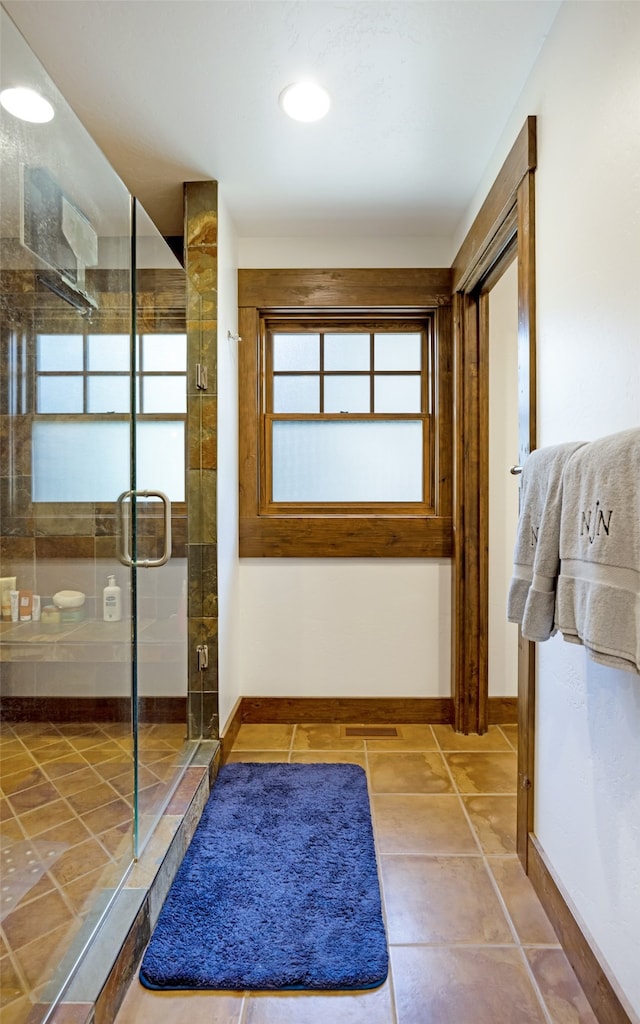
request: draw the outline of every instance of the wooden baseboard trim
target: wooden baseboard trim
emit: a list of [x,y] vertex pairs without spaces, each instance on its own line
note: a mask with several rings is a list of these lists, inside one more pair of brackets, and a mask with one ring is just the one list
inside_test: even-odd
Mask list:
[[623,1006],[596,952],[585,935],[553,877],[540,845],[531,833],[528,838],[528,871],[530,880],[554,928],[566,955],[600,1024],[632,1024],[632,1019]]
[[282,724],[309,723],[349,723],[358,724],[381,723],[404,723],[447,724],[452,721],[452,701],[448,698],[309,698],[243,697],[241,703],[241,718],[243,723],[277,723]]
[[[450,698],[300,698],[278,697],[244,697],[239,699],[230,717],[221,741],[223,745],[223,760],[232,746],[241,723],[261,724],[332,723],[358,724],[385,723],[426,724],[451,724],[453,715],[453,705]],[[489,724],[517,724],[517,698],[489,698]]]
[[221,754],[220,765],[225,764],[232,749],[242,723],[242,698],[238,698],[230,716],[226,724],[224,734],[220,736]]
[[[5,722],[40,722],[47,721],[64,723],[77,722],[131,722],[131,702],[130,698],[108,697],[104,698],[86,697],[27,697],[5,696],[0,699],[0,715]],[[186,730],[187,710],[186,697],[140,697],[138,701],[138,720],[145,724],[161,723],[166,724],[184,723]]]
[[489,724],[517,724],[518,720],[518,697],[489,697],[488,702],[488,718]]

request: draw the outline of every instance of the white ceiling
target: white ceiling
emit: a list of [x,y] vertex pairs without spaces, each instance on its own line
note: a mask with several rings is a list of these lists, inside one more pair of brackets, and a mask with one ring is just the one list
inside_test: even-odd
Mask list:
[[[4,0],[4,5],[60,89],[131,191],[137,195],[164,235],[182,233],[182,181],[216,178],[241,236],[451,236],[474,192],[560,6],[560,0],[223,0]],[[315,124],[292,123],[280,110],[277,97],[285,85],[304,76],[318,79],[332,95],[332,108],[326,120]]]

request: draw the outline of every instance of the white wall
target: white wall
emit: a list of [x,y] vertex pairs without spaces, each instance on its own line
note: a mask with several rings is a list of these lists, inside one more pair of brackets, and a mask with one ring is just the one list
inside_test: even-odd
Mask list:
[[518,628],[506,619],[507,596],[513,565],[513,554],[518,517],[519,477],[511,475],[509,470],[518,460],[518,298],[517,265],[515,260],[491,291],[489,298],[489,641],[488,668],[490,696],[517,696]]
[[428,238],[420,237],[360,238],[346,236],[341,238],[331,237],[307,238],[240,238],[239,243],[239,265],[243,268],[345,268],[449,267],[452,261],[451,240],[447,238]]
[[[544,445],[576,438],[593,439],[640,423],[640,173],[640,5],[636,3],[565,3],[477,195],[459,231],[458,242],[471,221],[527,114],[538,115],[538,164],[536,190],[539,444]],[[608,963],[633,1019],[640,1016],[640,828],[640,676],[590,663],[582,649],[556,638],[538,646],[535,830],[558,881]]]
[[365,559],[282,559],[241,559],[243,693],[254,696],[349,697],[450,696],[450,564],[447,560]]
[[[241,597],[240,621],[242,694],[249,696],[348,697],[450,696],[450,564],[448,560],[366,559],[285,559],[242,559],[240,563]],[[450,244],[440,239],[244,239],[239,244],[241,267],[348,267],[449,266]]]
[[219,713],[222,732],[240,694],[239,581],[238,532],[238,342],[227,334],[237,335],[237,240],[234,226],[225,205],[223,189],[219,187],[218,204],[218,467],[217,511],[218,521],[219,661]]

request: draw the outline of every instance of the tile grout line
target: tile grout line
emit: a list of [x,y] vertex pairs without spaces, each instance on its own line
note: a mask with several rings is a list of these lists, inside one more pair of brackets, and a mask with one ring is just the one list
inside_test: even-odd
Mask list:
[[388,955],[388,974],[386,982],[389,988],[389,994],[391,1018],[389,1024],[398,1024],[398,1013],[393,974],[391,955],[392,944],[390,940],[385,891],[382,872],[382,855],[379,849],[377,835],[377,822],[373,799],[373,789],[370,769],[368,744],[366,738],[363,740],[365,768],[374,843],[379,890]]
[[[473,832],[479,847],[484,868],[514,940],[514,945],[523,964],[527,976],[532,985],[535,996],[541,1008],[546,1024],[554,1024],[539,987],[536,981],[523,949],[516,927],[497,882],[490,868],[487,855],[480,841],[476,831],[472,823],[463,799],[461,798],[463,812]],[[484,796],[489,794],[476,794]]]

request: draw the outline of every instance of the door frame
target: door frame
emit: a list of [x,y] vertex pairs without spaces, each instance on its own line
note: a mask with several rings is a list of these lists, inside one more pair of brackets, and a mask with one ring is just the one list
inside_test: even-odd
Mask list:
[[[454,535],[452,573],[452,691],[456,731],[483,733],[488,729],[488,520],[489,491],[488,468],[488,400],[489,290],[516,255],[518,267],[518,319],[519,465],[536,445],[535,245],[535,205],[534,178],[537,161],[536,118],[529,115],[453,261],[454,361],[455,370],[454,459]],[[518,633],[518,727],[517,853],[526,870],[528,834],[533,830],[533,793],[535,686],[535,647]]]

